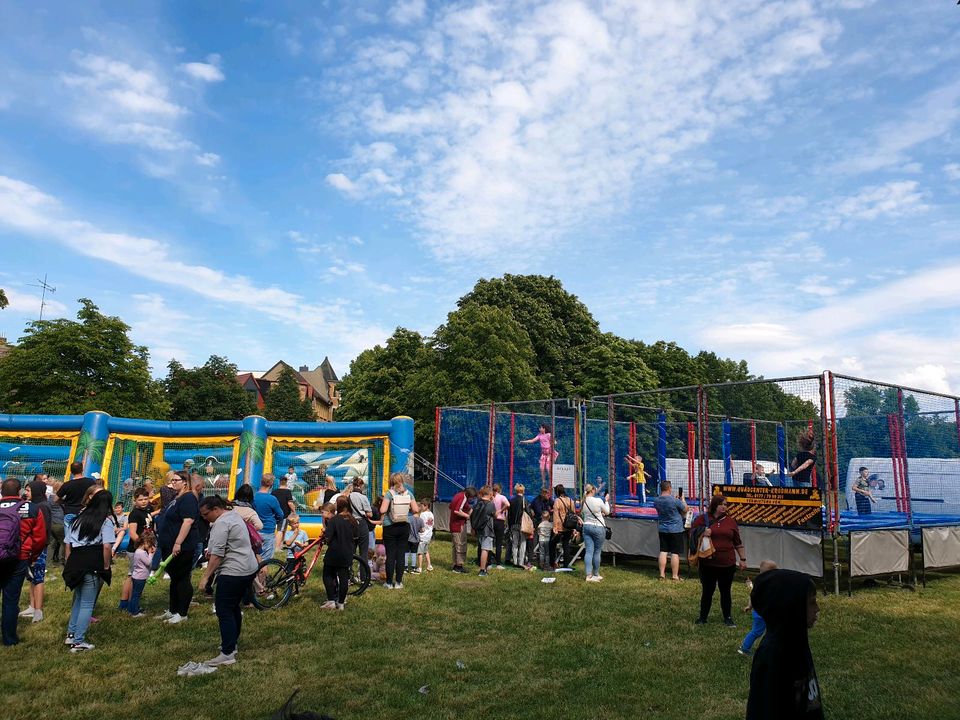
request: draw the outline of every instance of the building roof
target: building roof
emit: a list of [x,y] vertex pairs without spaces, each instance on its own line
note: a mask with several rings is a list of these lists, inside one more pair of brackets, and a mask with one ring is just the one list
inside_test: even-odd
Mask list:
[[246,372],[238,373],[238,379],[242,384],[248,379],[254,380],[263,392],[267,390],[267,386],[278,379],[283,368],[288,367],[293,371],[298,383],[305,384],[311,388],[314,396],[318,398],[327,405],[334,404],[330,392],[329,383],[337,384],[339,380],[328,358],[325,357],[324,362],[313,370],[307,370],[308,366],[302,366],[297,370],[282,360],[277,362],[269,370],[261,372]]

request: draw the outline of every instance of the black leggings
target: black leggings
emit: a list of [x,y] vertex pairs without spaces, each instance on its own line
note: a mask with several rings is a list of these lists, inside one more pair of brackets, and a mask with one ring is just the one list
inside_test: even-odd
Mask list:
[[406,551],[409,533],[409,523],[404,522],[400,523],[394,523],[383,528],[383,538],[386,554],[386,584],[402,583],[404,568],[404,555]]
[[565,565],[570,563],[573,557],[570,550],[570,543],[573,534],[573,530],[565,530],[559,533],[554,533],[551,538],[549,546],[550,554],[550,561],[551,565],[557,565],[557,546],[560,545],[563,551],[563,561]]
[[735,565],[726,567],[716,567],[705,565],[701,562],[699,566],[699,576],[702,587],[700,607],[700,619],[706,621],[711,609],[714,591],[719,586],[721,611],[724,619],[730,619],[732,615],[732,608],[731,587],[737,569]]
[[180,553],[173,558],[165,568],[170,577],[169,600],[169,611],[185,617],[188,613],[193,594],[193,587],[191,577],[191,573],[193,566],[193,558],[192,549],[182,548]]
[[322,577],[326,592],[327,600],[341,604],[345,603],[348,590],[350,567],[334,567],[325,563],[323,567]]

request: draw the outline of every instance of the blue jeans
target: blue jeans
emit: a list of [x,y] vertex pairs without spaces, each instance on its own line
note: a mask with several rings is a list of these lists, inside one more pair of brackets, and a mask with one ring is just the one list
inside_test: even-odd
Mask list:
[[603,526],[590,524],[584,524],[582,530],[582,534],[584,542],[584,557],[586,573],[588,577],[592,575],[598,575],[601,561],[601,550],[606,538],[606,531]]
[[99,584],[97,576],[93,573],[87,573],[80,585],[75,588],[71,614],[67,630],[68,634],[73,634],[75,643],[83,642],[90,623],[99,590]]
[[132,586],[131,595],[128,602],[128,608],[127,608],[131,615],[136,615],[141,612],[140,601],[144,589],[146,584],[146,579],[139,580],[137,579],[132,579]]
[[219,575],[216,580],[214,601],[221,637],[221,653],[230,654],[236,650],[242,626],[242,613],[240,607],[241,601],[252,583],[254,576],[233,576]]
[[18,643],[17,627],[20,595],[29,564],[28,560],[7,560],[0,567],[0,592],[2,592],[2,616],[0,616],[0,626],[2,626],[2,639],[3,645],[14,645]]
[[749,652],[752,648],[755,642],[762,637],[766,629],[765,621],[754,609],[752,612],[752,625],[751,629],[742,642],[741,649],[745,652]]
[[259,557],[260,561],[268,560],[274,557],[276,549],[276,533],[272,532],[268,533],[261,530],[260,533],[262,540],[262,547]]

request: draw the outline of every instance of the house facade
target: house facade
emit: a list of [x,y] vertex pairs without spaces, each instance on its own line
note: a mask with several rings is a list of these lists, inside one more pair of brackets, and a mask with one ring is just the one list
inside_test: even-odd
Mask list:
[[297,380],[301,399],[308,398],[311,402],[315,416],[318,421],[332,421],[334,412],[339,404],[338,377],[327,357],[323,362],[312,370],[306,365],[300,366],[299,370],[283,361],[278,362],[267,371],[250,371],[238,373],[237,380],[256,403],[258,409],[262,410],[272,385],[277,382],[284,367],[290,368]]

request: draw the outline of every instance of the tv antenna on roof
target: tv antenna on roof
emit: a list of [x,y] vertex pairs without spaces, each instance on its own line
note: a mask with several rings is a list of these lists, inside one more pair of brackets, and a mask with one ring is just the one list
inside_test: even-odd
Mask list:
[[37,279],[37,284],[28,284],[32,287],[38,287],[42,289],[41,303],[40,308],[40,315],[39,320],[42,321],[43,317],[43,313],[45,306],[45,296],[48,291],[52,293],[56,293],[56,288],[47,284],[47,274],[45,274],[43,280]]

